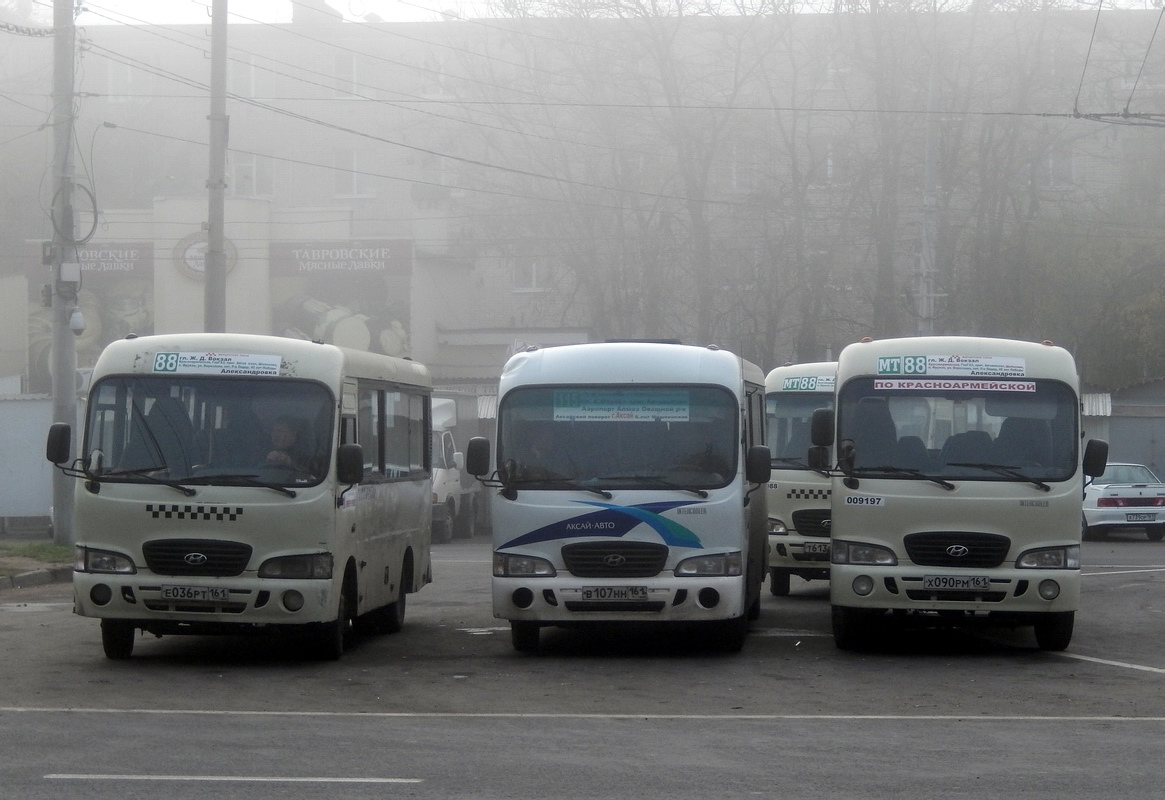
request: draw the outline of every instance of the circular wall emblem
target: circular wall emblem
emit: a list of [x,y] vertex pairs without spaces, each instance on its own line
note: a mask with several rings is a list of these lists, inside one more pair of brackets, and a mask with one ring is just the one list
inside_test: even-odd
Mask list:
[[[198,231],[187,236],[180,240],[174,249],[174,259],[180,270],[189,277],[200,279],[205,277],[205,259],[208,246],[208,234],[204,231]],[[231,240],[224,238],[224,249],[226,257],[226,271],[229,273],[237,263],[237,249]]]

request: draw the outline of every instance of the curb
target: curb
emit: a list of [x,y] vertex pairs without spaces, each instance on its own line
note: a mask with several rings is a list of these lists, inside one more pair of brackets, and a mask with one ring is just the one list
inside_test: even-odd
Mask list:
[[0,578],[0,592],[10,589],[19,589],[51,584],[71,582],[73,570],[72,565],[61,565],[23,573],[9,577]]

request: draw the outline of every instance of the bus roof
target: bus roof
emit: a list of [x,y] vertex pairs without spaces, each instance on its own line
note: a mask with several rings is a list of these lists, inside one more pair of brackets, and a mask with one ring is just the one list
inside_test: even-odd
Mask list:
[[[253,334],[223,333],[173,333],[114,340],[102,351],[94,368],[92,380],[112,374],[155,374],[155,359],[158,353],[215,354],[229,360],[243,355],[260,357],[273,364],[270,357],[280,357],[277,374],[272,368],[271,375],[317,379],[333,384],[342,375],[427,387],[432,386],[429,370],[418,362],[301,339]],[[205,370],[206,375],[216,374]]]
[[[837,367],[837,361],[811,362],[784,365],[771,370],[766,377],[765,385],[767,392],[793,391],[830,393],[834,390]],[[810,379],[808,382],[800,381],[795,385],[790,382],[793,378]]]
[[1053,378],[1077,388],[1079,380],[1074,358],[1066,349],[1052,344],[1010,339],[966,336],[931,336],[868,340],[848,345],[840,353],[838,363],[838,378],[843,381],[857,375],[936,376],[979,378]]
[[524,385],[619,384],[662,384],[673,383],[722,385],[738,390],[744,381],[763,385],[763,373],[758,366],[728,351],[711,347],[655,342],[630,342],[622,341],[558,346],[521,352],[511,357],[502,372],[499,393]]

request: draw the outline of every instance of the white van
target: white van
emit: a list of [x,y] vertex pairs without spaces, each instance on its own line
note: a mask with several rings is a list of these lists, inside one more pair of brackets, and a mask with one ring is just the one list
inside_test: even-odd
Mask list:
[[766,518],[764,484],[770,473],[769,451],[764,445],[764,375],[757,366],[718,348],[653,342],[611,342],[526,350],[509,359],[500,378],[495,457],[486,438],[471,439],[467,453],[468,470],[492,487],[493,615],[510,621],[514,647],[522,652],[538,648],[541,626],[601,622],[702,623],[726,650],[739,650],[756,615],[765,572]]
[[774,369],[766,377],[767,442],[772,456],[772,473],[768,486],[770,592],[775,596],[788,596],[792,575],[807,580],[829,579],[830,545],[830,504],[831,482],[828,471],[809,467],[808,454],[811,445],[811,421],[815,409],[833,409],[835,389],[836,362],[814,362],[782,366]]
[[1084,476],[1102,473],[1108,444],[1096,440],[1082,446],[1078,374],[1071,354],[1051,344],[988,338],[947,336],[868,340],[845,347],[838,359],[836,412],[818,411],[814,420],[815,463],[825,463],[836,441],[839,472],[832,477],[832,618],[835,641],[843,650],[867,643],[883,616],[924,625],[1032,625],[1040,649],[1063,650],[1070,642],[1080,595],[1080,542]]
[[129,658],[139,630],[154,634],[229,634],[277,628],[300,631],[317,657],[339,658],[353,623],[391,632],[403,625],[406,597],[431,581],[430,375],[419,363],[302,340],[239,334],[171,334],[116,340],[101,353],[93,372],[80,460],[68,465],[72,433],[65,422],[54,425],[49,434],[48,459],[78,478],[75,495],[76,558],[73,578],[76,614],[100,619],[104,650],[109,659]]

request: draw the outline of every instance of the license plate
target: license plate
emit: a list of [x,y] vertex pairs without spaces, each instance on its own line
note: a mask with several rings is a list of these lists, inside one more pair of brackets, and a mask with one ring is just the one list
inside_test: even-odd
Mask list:
[[804,553],[808,555],[829,555],[831,551],[831,545],[827,542],[808,542],[804,544]]
[[163,600],[197,602],[229,602],[229,589],[216,587],[180,586],[161,586],[161,596]]
[[628,587],[583,587],[581,591],[583,600],[592,601],[603,601],[616,602],[620,601],[643,602],[648,601],[648,592],[646,587],[638,586],[630,586]]
[[1126,521],[1131,523],[1134,522],[1156,522],[1156,513],[1143,513],[1126,513]]
[[986,576],[962,576],[941,575],[937,576],[924,576],[923,581],[924,589],[943,591],[986,590],[990,588],[990,578]]

